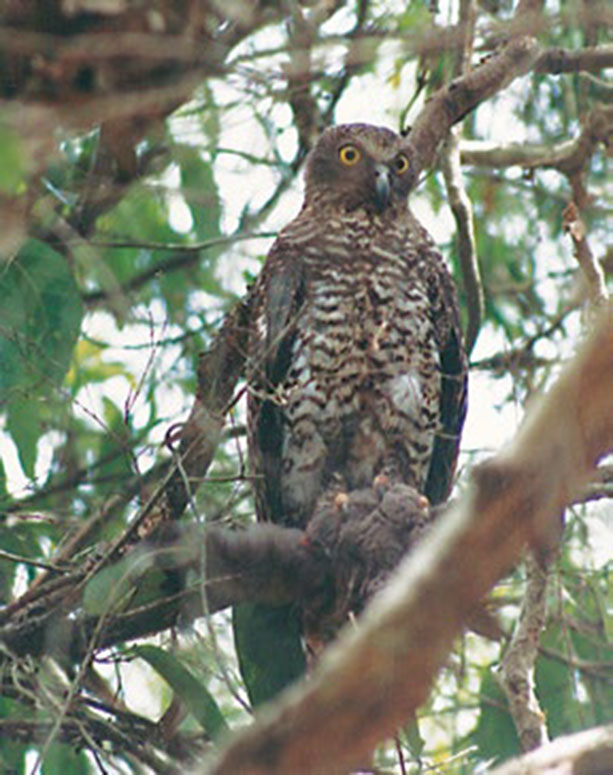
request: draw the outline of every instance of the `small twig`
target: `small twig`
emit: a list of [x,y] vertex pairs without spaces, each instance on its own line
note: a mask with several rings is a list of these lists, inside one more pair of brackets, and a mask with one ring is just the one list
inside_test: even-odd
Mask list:
[[47,562],[42,560],[32,559],[3,550],[0,549],[0,560],[5,560],[10,562],[19,563],[59,573],[66,573],[71,571],[71,568],[67,566],[62,566],[52,562]]
[[603,269],[601,263],[595,259],[588,242],[586,232],[586,228],[575,202],[571,201],[564,210],[562,226],[564,232],[570,235],[574,249],[574,254],[582,270],[587,286],[590,305],[592,312],[596,313],[604,307],[608,299],[608,292]]
[[511,143],[504,145],[499,145],[482,141],[466,141],[462,143],[461,152],[462,163],[491,168],[504,168],[512,166],[520,166],[526,169],[538,167],[554,168],[567,176],[585,168],[599,144],[610,142],[613,131],[613,106],[598,106],[588,113],[582,122],[582,128],[578,135],[572,139],[555,144],[529,144]]
[[538,747],[548,740],[544,713],[541,709],[534,691],[534,667],[537,656],[540,636],[546,621],[546,606],[547,572],[538,562],[533,554],[527,554],[525,562],[527,582],[517,627],[502,661],[499,678],[508,700],[510,712],[516,727],[522,750],[528,751]]
[[590,71],[599,72],[603,69],[613,67],[613,45],[604,45],[588,47],[579,50],[571,50],[560,48],[552,48],[544,50],[539,57],[535,65],[535,72],[546,72],[556,74],[568,72]]
[[[484,296],[477,255],[472,204],[467,194],[463,181],[460,160],[460,145],[461,127],[459,125],[450,129],[442,149],[441,162],[449,202],[456,224],[457,246],[468,310],[468,322],[465,337],[465,345],[468,355],[472,350],[478,336],[484,311]],[[471,0],[464,0],[460,5],[460,16],[461,26],[464,31],[464,46],[457,58],[456,67],[456,76],[469,71],[473,40],[475,9]]]
[[465,339],[465,346],[468,353],[472,351],[478,335],[484,310],[484,296],[476,248],[472,205],[463,184],[460,164],[459,135],[455,128],[450,131],[444,146],[441,161],[441,165],[446,185],[449,203],[456,223],[458,252],[467,301],[468,321]]

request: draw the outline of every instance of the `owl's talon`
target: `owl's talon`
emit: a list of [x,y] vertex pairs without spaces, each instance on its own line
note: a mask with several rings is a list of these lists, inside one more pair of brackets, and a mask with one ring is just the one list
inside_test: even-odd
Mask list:
[[428,498],[424,495],[420,495],[417,499],[417,504],[421,509],[425,511],[429,509],[430,507],[430,502]]
[[348,493],[344,492],[339,492],[334,498],[333,502],[336,509],[340,511],[344,510],[349,502],[349,497]]

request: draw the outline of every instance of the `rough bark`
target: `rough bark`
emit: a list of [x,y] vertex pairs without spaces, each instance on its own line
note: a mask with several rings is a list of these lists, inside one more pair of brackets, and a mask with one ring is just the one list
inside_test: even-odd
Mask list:
[[606,726],[592,729],[558,739],[524,756],[512,760],[492,771],[490,775],[606,775],[613,772],[613,726]]

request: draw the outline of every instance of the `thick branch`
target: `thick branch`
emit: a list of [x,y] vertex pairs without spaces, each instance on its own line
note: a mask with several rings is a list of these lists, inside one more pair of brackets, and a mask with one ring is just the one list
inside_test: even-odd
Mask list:
[[604,775],[613,771],[613,725],[591,729],[569,736],[559,738],[537,750],[508,762],[492,771],[490,775]]
[[434,94],[419,115],[408,136],[415,150],[416,157],[414,173],[416,175],[433,164],[439,144],[446,137],[448,130],[481,103],[506,87],[515,79],[530,71],[539,54],[535,39],[527,34],[513,39],[496,54],[473,70],[442,88]]
[[547,396],[533,406],[513,443],[489,463],[477,470],[467,496],[438,524],[402,566],[398,574],[366,614],[361,627],[344,633],[323,657],[307,685],[290,690],[278,704],[260,715],[258,722],[223,751],[217,761],[197,771],[211,775],[240,772],[244,775],[272,775],[290,772],[345,773],[369,755],[376,743],[396,730],[426,698],[437,670],[446,658],[459,629],[477,603],[518,558],[526,543],[540,544],[556,529],[560,511],[580,490],[599,458],[613,448],[613,310],[609,309],[596,332],[563,373]]

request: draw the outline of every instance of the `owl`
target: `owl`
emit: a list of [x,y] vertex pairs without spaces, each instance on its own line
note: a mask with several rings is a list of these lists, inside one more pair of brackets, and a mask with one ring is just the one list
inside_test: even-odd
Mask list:
[[410,146],[404,138],[388,129],[364,124],[344,124],[325,130],[306,162],[305,197],[301,211],[279,234],[253,290],[253,321],[248,350],[248,436],[258,518],[289,526],[306,527],[318,498],[332,487],[350,491],[371,486],[377,477],[411,486],[435,504],[447,498],[452,482],[466,406],[467,361],[462,342],[455,288],[439,250],[408,207],[407,197],[415,181]]

